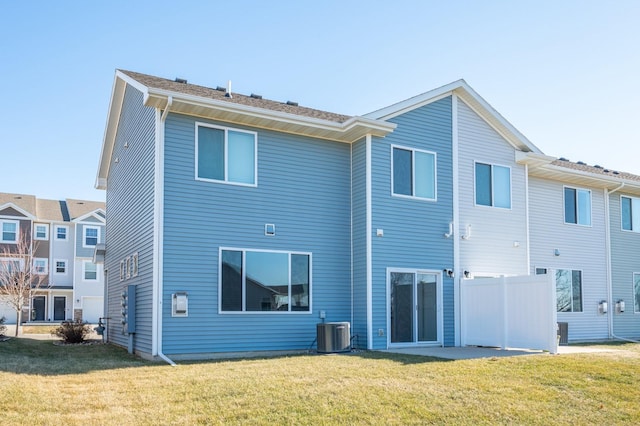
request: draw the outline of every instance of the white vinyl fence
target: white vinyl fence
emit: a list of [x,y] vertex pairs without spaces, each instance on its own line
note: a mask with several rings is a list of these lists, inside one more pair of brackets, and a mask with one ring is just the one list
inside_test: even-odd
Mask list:
[[474,279],[461,281],[461,346],[473,345],[505,348],[522,348],[547,350],[551,353],[557,353],[557,321],[555,285],[552,274],[540,275]]

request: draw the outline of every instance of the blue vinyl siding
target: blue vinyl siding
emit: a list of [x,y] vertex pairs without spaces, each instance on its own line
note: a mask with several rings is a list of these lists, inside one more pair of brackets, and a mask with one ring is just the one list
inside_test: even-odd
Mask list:
[[[92,258],[94,253],[94,247],[83,247],[84,227],[88,225],[93,227],[97,226],[100,228],[99,235],[99,243],[104,243],[105,239],[105,228],[102,223],[93,217],[89,217],[82,222],[84,223],[77,224],[76,229],[76,234],[75,238],[76,246],[76,257]],[[93,222],[90,224],[86,222]]]
[[[350,145],[289,135],[262,130],[258,130],[258,187],[249,187],[194,180],[195,151],[195,124],[192,118],[171,113],[167,119],[165,131],[163,322],[163,352],[169,355],[246,351],[305,349],[310,347],[315,338],[320,309],[326,312],[326,321],[351,321]],[[312,309],[310,313],[218,313],[219,247],[306,252],[312,253]],[[171,293],[187,290],[189,299],[189,317],[171,318]],[[264,227],[267,223],[276,225],[276,236],[264,236]]]
[[635,339],[640,338],[640,313],[634,313],[634,298],[633,273],[640,273],[640,258],[637,254],[640,250],[640,233],[622,229],[621,196],[631,197],[625,194],[615,193],[609,195],[610,217],[611,259],[611,268],[613,297],[609,305],[609,310],[615,312],[615,303],[619,300],[625,300],[625,312],[613,314],[613,331],[616,336]]
[[352,149],[352,162],[353,166],[352,183],[352,194],[353,258],[353,312],[352,335],[358,337],[356,342],[360,348],[366,348],[367,340],[367,331],[366,266],[366,174],[366,143],[364,139],[353,144]]
[[[107,245],[108,249],[105,256],[105,269],[107,269],[108,311],[106,316],[110,317],[109,341],[124,346],[128,345],[128,336],[122,334],[121,315],[121,292],[130,284],[136,284],[136,331],[134,345],[136,351],[149,355],[152,351],[152,316],[153,238],[155,109],[143,106],[143,94],[129,86],[125,93],[107,185],[106,207],[109,218],[106,224]],[[120,261],[137,252],[139,257],[139,273],[137,277],[119,281]],[[113,163],[114,157],[118,157],[118,163]],[[79,230],[80,239],[83,233]],[[106,234],[103,229],[102,238]]]
[[[453,267],[453,241],[444,237],[453,218],[452,181],[452,99],[448,97],[388,120],[398,125],[395,131],[384,139],[374,138],[372,145],[372,229],[367,231],[373,233],[373,349],[382,349],[387,347],[387,319],[388,311],[386,271],[388,267],[441,271],[446,267]],[[434,152],[437,156],[437,201],[393,197],[391,187],[391,145],[395,145]],[[453,280],[443,277],[444,345],[454,345]],[[383,229],[384,237],[375,236],[376,229]],[[384,336],[377,335],[380,328],[386,332]]]

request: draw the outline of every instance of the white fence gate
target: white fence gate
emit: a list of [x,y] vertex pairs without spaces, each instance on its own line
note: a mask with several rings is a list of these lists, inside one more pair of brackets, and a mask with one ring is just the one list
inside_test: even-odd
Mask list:
[[547,350],[551,353],[557,353],[557,321],[555,284],[552,274],[493,278],[482,278],[469,280],[461,279],[461,346],[471,345],[507,348],[523,348]]

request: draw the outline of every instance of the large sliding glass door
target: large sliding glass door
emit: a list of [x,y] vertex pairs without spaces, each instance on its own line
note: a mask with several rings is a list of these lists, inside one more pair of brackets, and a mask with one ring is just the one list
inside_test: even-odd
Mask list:
[[441,341],[440,335],[441,321],[439,317],[441,300],[440,279],[439,273],[410,270],[394,270],[390,269],[388,274],[390,313],[390,344],[437,343]]

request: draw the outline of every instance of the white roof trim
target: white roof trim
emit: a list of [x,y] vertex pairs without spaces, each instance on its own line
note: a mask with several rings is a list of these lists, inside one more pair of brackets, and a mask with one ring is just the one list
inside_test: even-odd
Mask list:
[[[102,223],[104,224],[106,222],[104,217],[102,217],[96,213],[102,212],[106,217],[106,212],[102,209],[96,209],[83,215],[77,218],[72,220],[72,222],[79,223],[83,222],[85,220],[90,217],[93,217],[97,219]],[[90,222],[90,224],[95,224],[94,222]]]
[[[36,220],[36,216],[30,213],[11,202],[8,202],[0,206],[0,210],[3,210],[7,208],[11,208],[15,210],[24,215],[26,220],[27,219]],[[7,217],[18,218],[15,220],[20,220],[20,218],[16,216],[12,216],[2,215],[2,217]]]
[[[130,85],[143,93],[144,106],[165,109],[170,96],[173,100],[171,110],[180,113],[255,127],[316,138],[350,143],[363,138],[368,134],[375,136],[382,137],[394,130],[397,124],[365,117],[353,117],[342,123],[251,106],[223,101],[161,89],[150,88],[121,72],[116,71],[100,158],[100,162],[95,184],[96,189],[106,189],[112,154],[126,87]],[[205,112],[211,112],[210,116]]]
[[462,79],[461,79],[448,84],[365,115],[364,117],[381,120],[388,120],[415,109],[444,98],[455,93],[473,110],[479,115],[511,144],[518,149],[524,151],[528,151],[542,154],[542,151],[538,148],[521,133],[499,113]]

